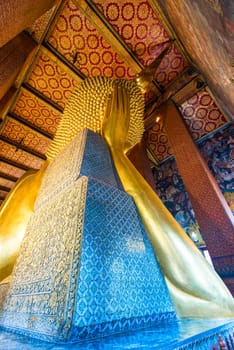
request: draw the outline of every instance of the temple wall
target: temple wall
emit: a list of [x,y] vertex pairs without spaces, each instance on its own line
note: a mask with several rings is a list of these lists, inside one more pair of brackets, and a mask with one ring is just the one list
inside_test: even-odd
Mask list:
[[[197,144],[212,173],[216,180],[218,185],[227,201],[234,215],[234,171],[233,167],[234,147],[233,141],[234,135],[234,125],[230,124],[227,127],[204,139]],[[161,164],[159,170],[155,170],[154,175],[156,186],[156,191],[166,206],[184,229],[186,232],[192,226],[196,224],[196,221],[194,212],[186,190],[174,159],[171,157]]]

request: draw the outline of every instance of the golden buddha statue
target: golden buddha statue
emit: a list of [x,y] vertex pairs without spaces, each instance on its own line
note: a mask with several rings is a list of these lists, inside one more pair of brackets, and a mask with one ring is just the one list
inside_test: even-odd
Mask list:
[[13,189],[5,200],[0,211],[0,281],[6,278],[11,273],[17,257],[22,240],[24,236],[27,224],[33,212],[34,205],[44,172],[48,164],[47,160],[40,171],[29,171],[18,181]]
[[[73,93],[66,107],[55,137],[47,154],[49,160],[54,158],[65,145],[69,143],[76,134],[84,128],[88,128],[101,134],[108,144],[111,152],[116,169],[125,191],[132,196],[135,202],[163,273],[176,310],[179,317],[194,318],[230,317],[234,315],[234,305],[233,298],[224,284],[204,258],[191,240],[168,211],[156,194],[131,163],[127,156],[128,150],[140,141],[144,130],[143,124],[144,100],[136,81],[114,80],[103,77],[95,77],[83,81]],[[42,169],[40,174],[30,185],[33,190],[34,196],[29,205],[23,204],[26,211],[32,210],[32,203],[39,185],[44,169]],[[0,226],[4,222],[1,216]],[[17,223],[15,223],[15,232],[17,232]]]

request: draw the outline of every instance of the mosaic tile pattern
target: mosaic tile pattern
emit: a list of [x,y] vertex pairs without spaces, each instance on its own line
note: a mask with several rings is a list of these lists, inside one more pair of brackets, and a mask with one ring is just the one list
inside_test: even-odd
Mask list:
[[27,83],[51,100],[61,107],[64,108],[67,101],[71,93],[76,86],[80,80],[78,76],[76,82],[71,75],[63,70],[56,61],[56,59],[52,60],[44,51],[39,56],[34,66],[31,74],[27,81]]
[[227,121],[210,95],[205,89],[198,91],[192,98],[185,102],[181,105],[180,110],[187,125],[195,141],[224,125]]
[[146,138],[147,142],[147,146],[153,153],[156,157],[156,159],[160,162],[172,155],[172,151],[168,142],[168,138],[164,128],[163,123],[160,119],[157,123],[156,121],[154,125],[148,132],[147,130]]
[[118,187],[119,189],[123,189],[113,163],[111,155],[107,144],[104,140],[100,135],[89,130],[87,130],[85,147],[83,159],[80,172],[80,176],[88,176],[88,178],[92,178],[104,183],[108,184],[114,187]]
[[116,335],[97,339],[90,341],[83,341],[76,344],[63,345],[59,345],[29,338],[6,332],[0,331],[0,350],[69,350],[82,350],[113,349],[120,350],[133,348],[138,349],[142,348],[149,349],[160,350],[164,349],[171,350],[202,350],[215,349],[219,349],[218,340],[218,334],[227,348],[232,349],[234,342],[233,328],[234,328],[233,322],[225,322],[225,320],[182,320],[178,322],[171,322],[168,324],[162,324],[136,331],[131,331]]
[[[94,2],[107,19],[112,25],[116,31],[123,39],[127,44],[133,53],[137,56],[144,66],[148,65],[163,51],[165,42],[169,40],[169,37],[165,29],[156,14],[155,14],[148,1],[137,0],[131,3],[124,0],[116,1],[109,0],[104,2],[103,1],[95,0]],[[155,78],[164,87],[170,83],[187,65],[186,61],[174,46],[164,58],[157,71]]]
[[124,330],[140,328],[161,321],[170,321],[175,319],[175,314],[162,273],[155,258],[153,250],[144,230],[132,198],[121,190],[102,184],[98,181],[89,180],[83,232],[79,285],[74,321],[75,327],[71,338],[79,339],[118,332]]
[[101,36],[91,23],[87,19],[76,7],[71,1],[67,1],[53,30],[47,42],[54,47],[59,52],[63,54],[69,62],[71,62],[84,74],[88,77],[100,75],[106,76],[112,78],[124,78],[131,79],[136,74],[124,62],[119,56],[111,47],[111,43],[107,43],[105,39]]
[[10,283],[9,282],[5,282],[3,280],[0,284],[0,309],[2,308],[5,298],[10,287]]
[[31,217],[12,276],[12,282],[3,305],[0,317],[0,322],[3,327],[16,330],[20,333],[26,334],[48,340],[67,340],[72,322],[78,273],[80,246],[83,227],[83,214],[86,191],[86,179],[82,178],[74,185],[56,196],[42,208],[38,209]]
[[37,209],[43,205],[51,198],[57,193],[75,181],[79,177],[83,156],[86,138],[87,132],[86,130],[83,130],[57,155],[48,166],[43,177],[42,183],[35,203],[35,208]]
[[[109,156],[106,166],[99,155],[108,152],[99,135],[83,130],[57,158],[60,169],[56,168],[55,174],[63,174],[58,179],[51,170],[49,185],[59,183],[60,187],[52,193],[50,198],[43,202],[44,197],[30,220],[12,278],[12,284],[2,307],[1,324],[5,329],[13,329],[19,333],[50,341],[75,341],[114,333],[124,330],[139,328],[161,322],[176,320],[176,315],[162,274],[132,198],[123,191],[104,182],[104,180],[116,186],[117,182],[113,174],[114,170]],[[73,149],[77,160],[72,162],[69,157]],[[89,177],[83,176],[75,181],[81,172],[88,173]],[[91,160],[96,152],[97,158],[93,164]],[[64,189],[70,178],[72,184]],[[68,171],[68,165],[72,168]]]
[[[52,161],[49,165],[44,175],[38,196],[35,203],[35,208],[37,208],[63,188],[75,181],[80,176],[87,176],[112,185],[118,187],[122,188],[114,167],[107,144],[106,143],[99,134],[93,132],[87,129],[83,129],[78,135],[74,137],[72,141],[66,146],[63,149]],[[57,181],[54,181],[55,177]]]
[[33,169],[40,169],[42,165],[44,162],[44,160],[38,158],[20,149],[17,150],[16,147],[6,143],[0,140],[0,156],[2,156],[15,162],[19,164],[21,164]]
[[21,89],[20,94],[12,111],[15,114],[21,118],[31,123],[40,129],[46,132],[50,135],[54,135],[56,132],[58,124],[61,118],[61,114],[58,111],[51,107],[42,100],[38,98],[34,95],[25,89]]
[[18,178],[22,177],[26,170],[20,169],[12,165],[10,165],[4,162],[0,161],[0,172],[7,175],[7,174],[16,178]]
[[13,329],[19,333],[50,341],[73,341],[116,333],[122,330],[139,328],[159,322],[176,320],[176,315],[165,282],[144,229],[132,198],[120,190],[94,180],[89,180],[87,189],[87,177],[82,177],[74,184],[58,194],[35,212],[30,220],[12,278],[12,284],[3,305],[0,322],[5,329]]
[[8,139],[13,141],[20,145],[25,146],[28,150],[33,150],[43,155],[46,153],[51,141],[51,140],[42,135],[26,126],[23,124],[9,117],[7,117],[4,121],[4,126],[1,132],[1,135]]

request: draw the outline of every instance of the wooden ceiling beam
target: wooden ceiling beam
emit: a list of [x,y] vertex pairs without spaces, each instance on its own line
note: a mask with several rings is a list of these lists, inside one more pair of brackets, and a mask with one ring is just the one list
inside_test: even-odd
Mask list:
[[63,112],[63,108],[51,100],[34,88],[26,82],[25,81],[22,86],[37,97],[41,99],[44,102],[55,109],[59,112],[61,113]]
[[193,67],[189,67],[188,69],[184,71],[174,80],[172,84],[169,85],[162,96],[157,100],[152,102],[146,107],[145,116],[144,126],[145,124],[145,130],[149,130],[155,123],[157,116],[160,116],[159,108],[171,98],[177,105],[180,105],[196,94],[199,90],[203,88],[206,84],[203,78]]
[[31,123],[31,122],[24,119],[12,112],[11,111],[8,115],[13,119],[19,122],[25,126],[30,128],[32,130],[38,133],[43,136],[47,137],[48,139],[53,140],[54,136],[41,129],[34,124]]
[[196,77],[186,85],[180,90],[172,96],[172,100],[178,105],[182,105],[182,104],[193,96],[200,90],[204,88],[207,84],[206,83],[201,76],[202,75],[199,75]]
[[10,192],[11,188],[4,186],[0,185],[0,191],[9,192]]
[[13,181],[11,182],[15,182],[19,179],[17,177],[11,176],[11,175],[0,172],[0,178],[2,178],[6,180]]
[[10,145],[15,147],[17,151],[18,150],[22,150],[29,154],[37,157],[38,158],[43,159],[41,160],[46,160],[46,156],[26,147],[22,144],[20,144],[3,136],[4,135],[0,135],[0,140],[1,140]]
[[186,61],[187,59],[188,63],[192,65],[192,61],[190,57],[184,47],[179,37],[171,24],[165,15],[163,11],[158,2],[158,1],[153,0],[149,0],[149,3],[156,15],[159,19],[166,31],[171,39],[175,39],[175,43],[174,44],[185,59]]
[[35,170],[25,165],[17,163],[16,162],[6,158],[2,156],[0,156],[0,162],[2,162],[15,167],[19,169],[27,171],[30,170]]
[[16,97],[18,92],[16,88],[15,87],[11,87],[3,97],[0,101],[0,119],[2,119],[3,120],[7,114],[11,106],[15,100]]
[[[112,26],[107,19],[94,3],[90,0],[73,0],[74,3],[78,8],[104,38],[111,46],[112,48],[136,74],[139,74],[145,67],[122,38],[115,30]],[[163,91],[163,90],[159,83],[155,79],[153,82],[159,93]]]
[[76,69],[74,72],[74,66],[72,70],[71,67],[69,67],[67,63],[68,61],[64,58],[65,59],[61,59],[62,55],[60,55],[57,51],[55,55],[55,51],[51,49],[51,47],[47,42],[46,46],[42,46],[41,45],[39,54],[41,53],[46,55],[47,56],[65,72],[73,79],[76,81],[81,81],[84,79],[78,76]]
[[43,44],[45,48],[59,60],[59,61],[65,65],[67,71],[68,68],[71,72],[76,74],[76,81],[77,79],[77,75],[81,80],[81,81],[88,77],[84,74],[75,66],[69,61],[48,42],[44,42]]
[[79,9],[86,17],[111,46],[122,58],[128,65],[130,67],[134,70],[136,74],[140,72],[144,67],[137,57],[133,54],[131,50],[128,46],[119,35],[115,31],[111,25],[99,10],[93,3],[92,1],[86,0],[73,0],[73,1]]

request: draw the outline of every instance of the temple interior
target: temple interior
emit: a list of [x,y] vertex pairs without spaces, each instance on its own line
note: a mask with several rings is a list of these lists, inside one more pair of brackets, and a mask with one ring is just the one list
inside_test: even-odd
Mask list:
[[0,2],[0,288],[0,349],[67,349],[66,344],[60,346],[53,343],[79,343],[79,347],[69,345],[71,349],[123,349],[127,348],[164,349],[234,349],[234,183],[234,6],[232,1],[212,0],[148,0],[144,1],[106,0],[38,0],[33,7],[30,0]]

